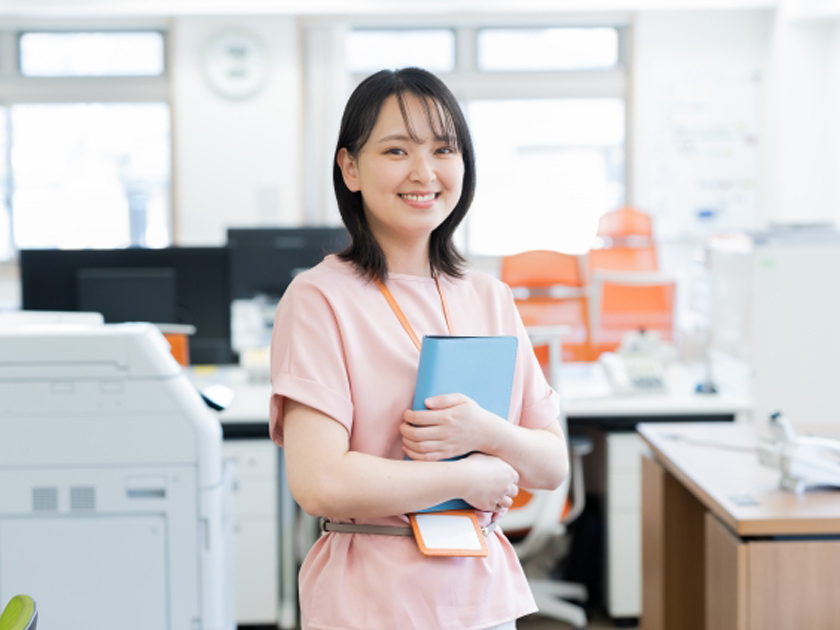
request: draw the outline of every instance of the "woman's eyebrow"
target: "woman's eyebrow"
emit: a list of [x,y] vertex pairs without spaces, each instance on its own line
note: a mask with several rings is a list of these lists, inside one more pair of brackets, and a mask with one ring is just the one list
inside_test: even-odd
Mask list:
[[400,141],[409,142],[407,141],[416,142],[422,144],[424,140],[413,138],[409,135],[397,133],[398,134],[391,134],[383,137],[376,141],[379,143],[396,141]]

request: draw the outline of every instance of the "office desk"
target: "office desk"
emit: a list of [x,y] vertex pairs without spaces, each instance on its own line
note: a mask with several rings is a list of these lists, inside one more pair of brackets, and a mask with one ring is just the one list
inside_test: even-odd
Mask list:
[[604,602],[607,613],[615,620],[633,620],[642,613],[641,579],[642,575],[641,460],[642,442],[635,432],[636,425],[642,422],[729,422],[749,417],[752,407],[747,373],[732,369],[716,378],[719,394],[697,394],[693,389],[704,373],[700,364],[671,364],[667,374],[667,393],[617,396],[612,393],[601,366],[597,363],[565,363],[561,368],[560,393],[571,433],[584,433],[593,441],[594,451],[585,458],[587,493],[603,499],[604,533]]
[[824,629],[840,627],[840,599],[836,593],[840,572],[840,491],[811,491],[800,497],[777,488],[781,472],[759,465],[756,449],[757,436],[753,425],[700,425],[640,424],[638,431],[654,455],[643,459],[644,581],[642,628],[646,630],[785,630],[793,628]]

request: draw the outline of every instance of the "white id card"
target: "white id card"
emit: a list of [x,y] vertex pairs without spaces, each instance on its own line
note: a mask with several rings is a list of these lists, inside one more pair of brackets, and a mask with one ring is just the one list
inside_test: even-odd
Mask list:
[[478,524],[476,513],[472,510],[456,510],[426,513],[415,513],[409,515],[410,520],[419,549],[425,556],[449,556],[484,557],[488,553],[484,535]]

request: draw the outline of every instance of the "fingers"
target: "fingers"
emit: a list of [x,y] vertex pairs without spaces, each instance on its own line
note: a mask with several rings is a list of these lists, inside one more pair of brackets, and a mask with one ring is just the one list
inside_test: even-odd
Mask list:
[[518,495],[520,489],[514,485],[509,487],[506,493],[502,499],[498,501],[496,505],[497,509],[508,509],[512,506],[514,497]]
[[471,401],[471,399],[464,395],[459,393],[454,393],[452,394],[443,394],[427,398],[424,402],[427,408],[431,410],[436,409],[441,409],[467,403]]
[[441,420],[440,414],[429,411],[416,411],[408,410],[404,413],[403,418],[404,422],[414,426],[428,426],[440,424]]
[[399,427],[400,435],[405,439],[414,441],[443,440],[444,434],[438,425],[418,425],[407,422],[402,422]]

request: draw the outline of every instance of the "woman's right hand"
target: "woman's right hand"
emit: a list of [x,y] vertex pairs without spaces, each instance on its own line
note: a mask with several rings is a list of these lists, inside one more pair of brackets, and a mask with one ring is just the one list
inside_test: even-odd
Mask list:
[[468,485],[462,496],[464,500],[478,510],[482,511],[495,512],[503,508],[509,508],[518,492],[519,475],[515,469],[499,458],[479,453],[473,453],[461,461],[468,471],[465,477]]

